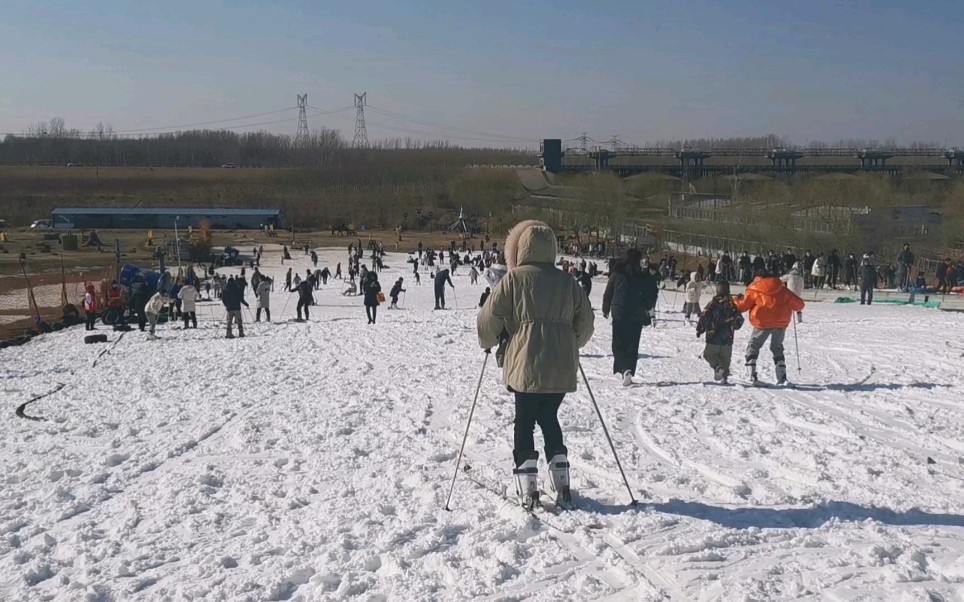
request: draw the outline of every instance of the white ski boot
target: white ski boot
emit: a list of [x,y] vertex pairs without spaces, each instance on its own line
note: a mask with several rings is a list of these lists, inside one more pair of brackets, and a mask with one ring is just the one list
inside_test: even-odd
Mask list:
[[571,497],[569,471],[569,463],[565,452],[560,452],[553,455],[549,461],[548,466],[549,477],[548,484],[548,491],[555,495],[555,499],[556,503],[571,503]]
[[788,385],[787,377],[787,373],[785,361],[781,359],[776,362],[775,370],[777,379],[777,385]]
[[538,452],[532,452],[518,467],[513,470],[517,496],[524,509],[531,512],[539,503],[538,474]]
[[627,370],[623,374],[623,380],[622,382],[623,386],[630,386],[634,384],[632,379],[632,375],[631,371]]

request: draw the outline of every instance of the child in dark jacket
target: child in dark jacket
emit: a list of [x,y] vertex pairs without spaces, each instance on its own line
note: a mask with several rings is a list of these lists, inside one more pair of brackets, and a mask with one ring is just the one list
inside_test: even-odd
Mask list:
[[703,357],[714,370],[714,379],[726,385],[730,370],[734,332],[742,326],[744,319],[739,310],[733,302],[728,281],[722,281],[717,284],[717,294],[707,306],[703,312],[697,324],[697,338],[706,332],[706,346],[703,353]]

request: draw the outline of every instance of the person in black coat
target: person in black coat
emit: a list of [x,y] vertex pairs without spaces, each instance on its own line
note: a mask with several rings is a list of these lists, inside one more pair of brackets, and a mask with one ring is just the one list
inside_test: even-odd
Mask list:
[[[314,289],[313,279],[305,279],[299,283],[292,292],[297,292],[299,296],[296,310],[297,314],[296,321],[300,322],[309,320],[309,307],[313,302],[313,287]],[[304,319],[302,319],[302,308],[304,311]]]
[[368,318],[368,324],[376,324],[377,308],[379,304],[378,294],[382,291],[376,272],[370,271],[362,285],[364,296],[364,303],[366,310],[366,314]]
[[398,304],[398,298],[401,293],[406,291],[402,288],[403,284],[403,278],[399,278],[393,286],[390,291],[389,295],[391,299],[391,303],[389,309],[398,309],[397,302]]
[[434,279],[435,291],[435,308],[436,310],[445,308],[445,284],[448,283],[454,290],[454,285],[452,282],[448,269],[440,269],[436,274]]
[[863,258],[859,269],[861,278],[860,301],[861,306],[865,304],[870,305],[872,302],[874,289],[877,283],[877,272],[876,267],[870,257],[866,255]]
[[603,298],[603,316],[607,319],[611,312],[613,319],[613,329],[612,346],[614,358],[613,373],[623,375],[623,385],[630,385],[635,374],[641,333],[643,327],[652,323],[649,312],[655,305],[658,293],[657,280],[641,268],[641,253],[636,249],[628,249],[621,260],[615,263],[612,269]]
[[488,287],[486,287],[485,291],[482,293],[478,306],[481,307],[483,306],[491,294],[491,289]]

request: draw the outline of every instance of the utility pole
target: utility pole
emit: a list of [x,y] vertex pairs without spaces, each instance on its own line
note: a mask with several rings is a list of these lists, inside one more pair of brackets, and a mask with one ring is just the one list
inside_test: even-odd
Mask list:
[[295,139],[295,146],[297,147],[304,148],[308,146],[308,139],[309,135],[306,115],[307,101],[307,92],[303,95],[297,95],[299,112],[299,118],[298,127]]
[[356,108],[356,117],[354,137],[352,145],[353,148],[364,148],[368,147],[367,131],[365,121],[364,108],[367,104],[367,92],[363,92],[361,95],[354,93],[354,104]]

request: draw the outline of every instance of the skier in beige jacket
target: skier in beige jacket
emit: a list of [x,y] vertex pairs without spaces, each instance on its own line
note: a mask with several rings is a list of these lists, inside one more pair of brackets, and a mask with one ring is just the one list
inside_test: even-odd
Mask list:
[[565,394],[576,390],[579,349],[589,341],[594,331],[594,315],[587,296],[575,280],[555,266],[556,238],[551,228],[542,222],[529,220],[517,224],[509,234],[505,246],[507,272],[480,311],[477,322],[480,346],[487,350],[497,346],[502,338],[509,338],[504,363],[505,384],[515,394],[514,469],[516,489],[522,504],[530,508],[538,503],[538,455],[534,442],[534,427],[538,423],[543,434],[549,473],[549,489],[560,501],[570,501],[567,453],[557,415]]

